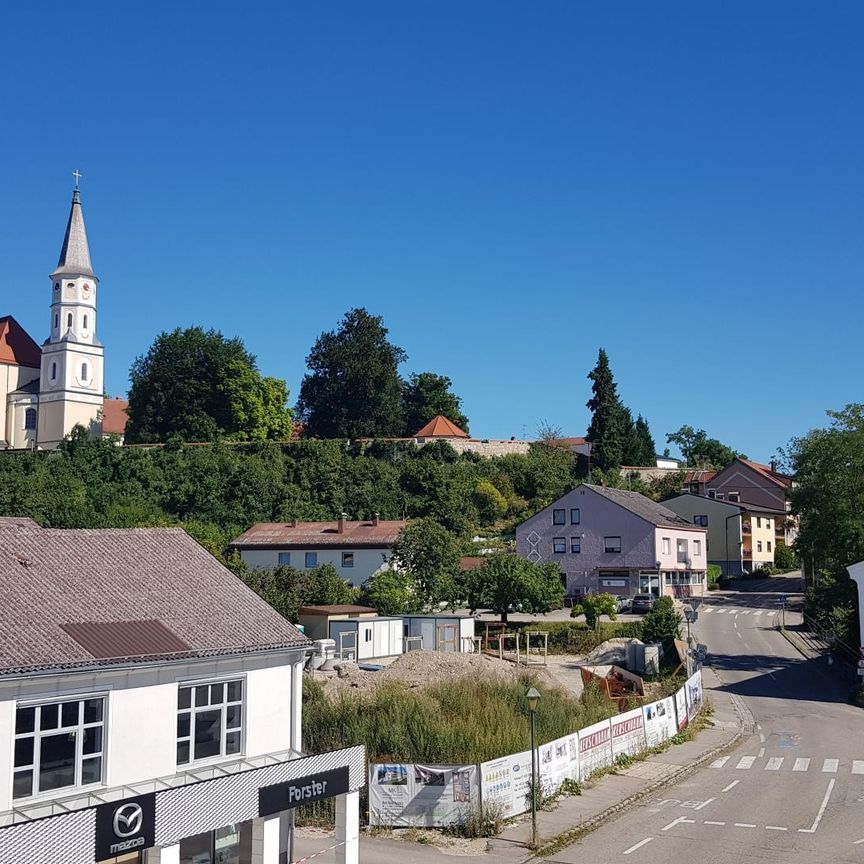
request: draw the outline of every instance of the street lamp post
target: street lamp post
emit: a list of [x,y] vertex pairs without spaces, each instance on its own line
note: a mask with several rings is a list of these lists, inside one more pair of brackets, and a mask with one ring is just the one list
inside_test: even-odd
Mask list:
[[532,832],[532,848],[537,849],[537,805],[538,773],[536,745],[536,712],[540,698],[540,693],[532,686],[525,694],[529,709],[531,722],[531,743],[532,765],[531,792]]
[[694,610],[692,606],[688,604],[684,605],[683,610],[687,624],[687,643],[688,647],[687,654],[687,673],[688,679],[692,674],[692,646],[691,625],[694,615]]

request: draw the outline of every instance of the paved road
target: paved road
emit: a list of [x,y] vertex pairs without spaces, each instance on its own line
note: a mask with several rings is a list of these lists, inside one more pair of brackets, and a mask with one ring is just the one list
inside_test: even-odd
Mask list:
[[[624,864],[704,864],[740,864],[752,861],[815,864],[864,861],[864,711],[846,704],[846,687],[800,656],[774,627],[781,594],[800,592],[800,580],[785,577],[741,585],[742,590],[710,598],[702,605],[693,635],[709,646],[710,658],[725,689],[739,695],[753,716],[754,730],[735,751],[563,851],[546,860],[561,864],[617,862]],[[797,613],[787,613],[792,624]]]

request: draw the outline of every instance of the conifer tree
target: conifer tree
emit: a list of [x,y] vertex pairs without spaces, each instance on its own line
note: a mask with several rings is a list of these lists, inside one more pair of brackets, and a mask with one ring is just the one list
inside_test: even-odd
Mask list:
[[592,416],[586,439],[592,444],[591,462],[602,470],[617,469],[623,464],[632,426],[632,419],[620,401],[610,367],[607,353],[601,348],[598,354],[597,364],[588,376],[592,383],[592,397],[587,404]]
[[636,457],[638,459],[631,464],[638,466],[652,466],[656,464],[656,446],[647,421],[641,414],[638,416],[634,426],[634,433],[636,441]]

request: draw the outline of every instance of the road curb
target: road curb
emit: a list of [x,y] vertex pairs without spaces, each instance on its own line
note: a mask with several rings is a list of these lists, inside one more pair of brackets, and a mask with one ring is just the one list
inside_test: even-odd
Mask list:
[[[728,694],[739,721],[739,727],[729,739],[709,751],[704,753],[691,763],[680,768],[668,776],[631,795],[581,823],[576,827],[560,834],[544,843],[538,851],[523,859],[522,864],[529,862],[542,860],[596,829],[606,822],[630,808],[646,797],[686,777],[710,761],[735,747],[745,733],[752,733],[754,726],[752,715],[740,699],[734,694]],[[746,715],[750,717],[748,722]]]

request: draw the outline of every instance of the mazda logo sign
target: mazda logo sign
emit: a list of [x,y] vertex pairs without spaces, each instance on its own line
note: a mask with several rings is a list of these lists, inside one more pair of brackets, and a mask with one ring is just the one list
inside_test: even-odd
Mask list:
[[121,806],[115,811],[113,819],[113,830],[116,837],[125,838],[140,833],[143,821],[143,812],[141,806],[135,803],[130,803]]

